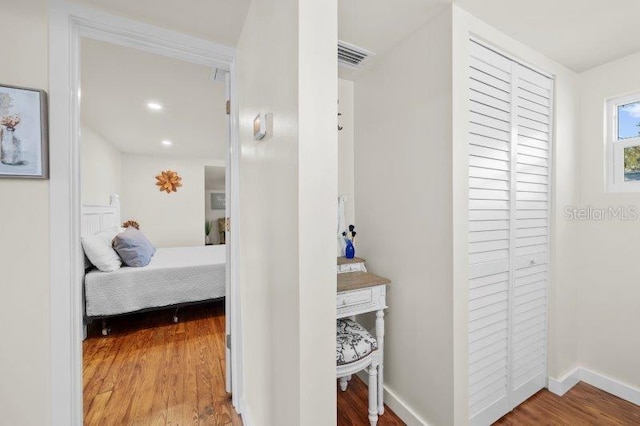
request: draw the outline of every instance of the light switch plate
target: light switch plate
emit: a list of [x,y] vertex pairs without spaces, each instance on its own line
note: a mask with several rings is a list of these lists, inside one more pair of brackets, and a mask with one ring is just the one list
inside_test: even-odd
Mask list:
[[262,140],[266,136],[267,128],[267,119],[265,113],[261,113],[256,116],[253,123],[254,137],[255,140]]

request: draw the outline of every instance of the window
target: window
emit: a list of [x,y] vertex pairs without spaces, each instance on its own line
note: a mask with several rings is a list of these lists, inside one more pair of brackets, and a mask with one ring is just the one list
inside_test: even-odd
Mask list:
[[607,104],[607,146],[608,156],[606,169],[607,173],[607,186],[609,192],[640,192],[640,93],[630,96],[609,100]]

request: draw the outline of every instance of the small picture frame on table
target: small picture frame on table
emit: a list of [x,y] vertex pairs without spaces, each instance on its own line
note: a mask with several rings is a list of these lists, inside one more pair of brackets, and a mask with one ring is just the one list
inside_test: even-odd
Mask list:
[[48,125],[47,96],[45,91],[36,89],[4,85],[0,85],[0,178],[15,178],[48,179]]

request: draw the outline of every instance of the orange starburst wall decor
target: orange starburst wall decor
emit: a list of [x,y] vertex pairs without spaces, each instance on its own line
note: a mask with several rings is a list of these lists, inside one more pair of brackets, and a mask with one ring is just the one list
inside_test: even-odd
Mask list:
[[182,186],[181,182],[182,178],[178,174],[177,172],[171,170],[162,171],[159,175],[155,177],[157,181],[156,184],[159,188],[160,191],[165,191],[166,193],[177,192],[177,188]]

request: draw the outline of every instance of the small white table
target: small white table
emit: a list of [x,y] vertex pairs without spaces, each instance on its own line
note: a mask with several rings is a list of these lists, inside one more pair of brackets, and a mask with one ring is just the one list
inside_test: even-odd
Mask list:
[[337,319],[348,317],[371,312],[376,312],[376,321],[375,336],[377,340],[380,361],[378,369],[378,412],[381,416],[384,412],[383,388],[384,322],[384,311],[387,307],[386,302],[386,286],[390,284],[390,280],[367,272],[364,266],[364,259],[354,258],[355,259],[338,258],[337,295]]

